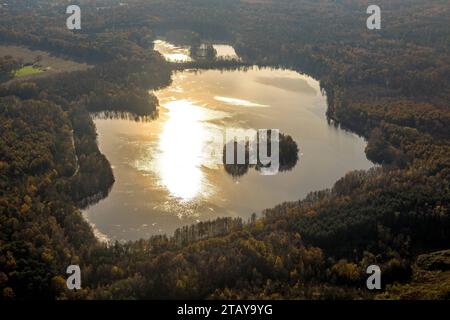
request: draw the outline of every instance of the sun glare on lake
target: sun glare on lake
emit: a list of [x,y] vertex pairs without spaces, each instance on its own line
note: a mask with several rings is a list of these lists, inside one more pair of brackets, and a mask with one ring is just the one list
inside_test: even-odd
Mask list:
[[205,181],[205,177],[201,169],[202,155],[202,149],[205,142],[206,131],[202,123],[204,119],[204,115],[200,109],[187,100],[177,100],[166,104],[165,106],[168,110],[168,120],[163,127],[159,140],[159,146],[160,156],[157,161],[157,166],[160,174],[161,182],[169,191],[172,196],[188,201],[194,198],[203,191]]

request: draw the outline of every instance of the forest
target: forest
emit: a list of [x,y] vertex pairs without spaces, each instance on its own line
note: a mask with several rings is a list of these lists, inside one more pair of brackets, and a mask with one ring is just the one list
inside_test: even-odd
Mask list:
[[[83,11],[82,30],[74,32],[65,28],[65,0],[17,0],[0,10],[0,44],[22,45],[94,65],[88,70],[5,84],[21,64],[12,57],[0,57],[0,299],[10,300],[45,299],[434,299],[450,299],[450,50],[450,4],[444,0],[411,0],[406,7],[403,0],[379,0],[383,15],[383,28],[376,31],[366,29],[368,0],[285,0],[269,1],[213,0],[129,0],[125,6],[114,0],[78,1]],[[79,210],[94,200],[106,196],[115,180],[108,159],[98,150],[96,129],[90,113],[128,112],[138,116],[152,116],[157,112],[158,100],[149,91],[168,86],[173,72],[182,68],[236,68],[250,65],[271,66],[294,69],[319,79],[328,99],[328,116],[331,121],[368,139],[367,157],[380,165],[370,170],[350,172],[330,189],[310,193],[306,198],[270,208],[246,221],[225,218],[184,227],[169,235],[108,245],[99,242]],[[180,41],[219,40],[233,44],[243,62],[209,61],[172,65],[151,48],[158,34],[185,29]],[[365,269],[372,264],[379,264],[383,273],[382,291],[367,291]],[[81,265],[83,289],[74,291],[67,290],[65,270],[69,264]],[[289,140],[285,148],[296,150],[295,142]],[[297,160],[287,155],[286,166]]]

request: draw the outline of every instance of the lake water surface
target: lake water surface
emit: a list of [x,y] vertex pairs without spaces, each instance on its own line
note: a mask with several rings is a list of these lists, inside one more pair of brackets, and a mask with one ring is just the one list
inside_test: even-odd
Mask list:
[[[373,164],[367,160],[364,151],[366,143],[362,138],[329,124],[326,117],[326,98],[322,93],[316,80],[293,71],[255,68],[245,71],[182,71],[174,74],[172,85],[155,93],[160,102],[159,119],[148,122],[114,119],[96,119],[99,147],[112,164],[116,182],[109,196],[85,211],[85,216],[95,227],[98,234],[113,240],[131,240],[149,237],[156,234],[172,234],[175,229],[188,224],[220,217],[242,217],[246,219],[252,214],[286,201],[299,200],[312,191],[331,187],[334,182],[351,170],[371,168]],[[219,161],[211,155],[211,148],[217,135],[230,128],[255,129],[278,129],[283,133],[292,136],[300,148],[299,161],[293,169],[271,176],[265,176],[253,169],[238,178],[230,176]],[[185,49],[173,46],[174,54],[185,54]],[[165,54],[170,55],[170,48],[164,43],[166,50]],[[229,48],[221,48],[230,54]]]

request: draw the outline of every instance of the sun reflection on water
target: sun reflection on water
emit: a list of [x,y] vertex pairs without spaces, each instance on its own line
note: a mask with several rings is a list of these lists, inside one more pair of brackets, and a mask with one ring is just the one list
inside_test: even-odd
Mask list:
[[154,41],[154,49],[162,54],[167,61],[172,62],[187,62],[192,61],[192,60],[189,53],[189,48],[187,47],[183,47],[175,46],[171,44],[161,40],[158,40]]
[[187,201],[191,200],[199,194],[204,192],[203,187],[205,183],[205,178],[201,169],[202,157],[202,149],[206,132],[202,122],[205,118],[201,109],[197,107],[187,100],[175,100],[167,103],[164,107],[168,109],[168,119],[164,126],[161,134],[159,138],[159,148],[161,155],[157,162],[159,170],[161,182],[170,192],[173,196],[181,199]]
[[147,172],[152,172],[157,180],[159,186],[167,190],[171,197],[184,203],[206,198],[214,193],[214,187],[205,173],[206,169],[217,169],[222,155],[223,137],[222,130],[212,122],[218,119],[222,119],[228,115],[219,111],[211,110],[187,99],[176,99],[171,96],[163,99],[162,104],[164,111],[162,125],[156,143],[149,145],[145,158],[137,162],[137,169]]

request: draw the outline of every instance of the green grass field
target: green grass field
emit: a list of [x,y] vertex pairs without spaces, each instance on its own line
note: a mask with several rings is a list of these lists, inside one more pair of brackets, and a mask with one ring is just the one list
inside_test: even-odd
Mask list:
[[45,71],[41,67],[33,66],[26,66],[19,69],[14,72],[14,76],[17,77],[21,77],[29,75],[37,74]]

